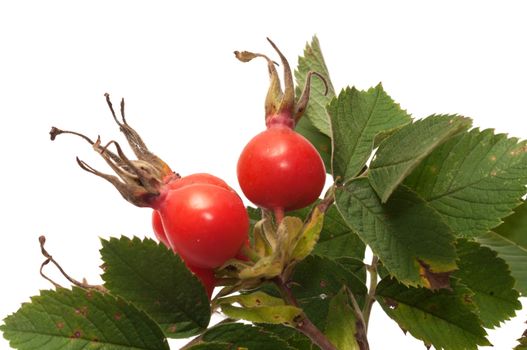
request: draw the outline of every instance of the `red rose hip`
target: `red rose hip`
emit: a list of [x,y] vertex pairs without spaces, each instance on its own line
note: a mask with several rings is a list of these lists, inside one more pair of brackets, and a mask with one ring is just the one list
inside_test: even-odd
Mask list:
[[207,184],[196,184],[169,191],[156,209],[159,211],[163,224],[164,230],[172,248],[178,253],[187,264],[202,268],[217,268],[230,259],[235,257],[243,245],[247,240],[249,228],[249,219],[244,204],[236,193],[218,186]]
[[319,196],[325,184],[326,174],[324,165],[318,152],[309,141],[289,127],[278,124],[275,124],[253,138],[244,148],[238,161],[237,170],[238,180],[243,192],[247,198],[258,206],[271,209],[276,208],[282,208],[286,211],[302,208],[314,202]]

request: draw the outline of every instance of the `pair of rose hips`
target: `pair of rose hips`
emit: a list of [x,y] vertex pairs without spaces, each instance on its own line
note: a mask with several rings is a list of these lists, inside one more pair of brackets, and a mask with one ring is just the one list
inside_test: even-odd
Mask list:
[[[325,183],[326,175],[324,164],[318,152],[310,142],[294,130],[295,125],[306,109],[309,96],[310,77],[315,73],[308,73],[303,93],[298,102],[295,103],[292,75],[288,62],[277,47],[269,40],[271,44],[279,54],[284,66],[285,91],[282,93],[274,62],[264,55],[247,52],[235,52],[236,57],[245,63],[256,57],[261,57],[267,59],[271,82],[266,102],[266,130],[253,137],[242,151],[237,164],[237,176],[242,191],[249,200],[258,206],[273,212],[278,223],[287,211],[302,208],[314,202],[319,196]],[[246,210],[239,196],[222,180],[212,175],[200,173],[191,175],[168,182],[169,192],[165,195],[161,195],[154,206],[153,225],[157,237],[180,255],[190,269],[201,279],[210,296],[215,284],[213,269],[219,267],[231,258],[240,257],[240,250],[248,241],[249,222]]]
[[[157,238],[180,256],[187,266],[202,282],[210,298],[215,285],[214,270],[230,259],[237,257],[243,259],[242,248],[248,244],[249,218],[241,198],[223,180],[210,174],[200,173],[181,177],[172,171],[166,163],[149,151],[137,132],[126,122],[124,114],[124,100],[120,101],[122,121],[117,118],[107,93],[106,99],[113,116],[138,159],[130,160],[124,154],[119,144],[114,141],[103,147],[98,138],[96,142],[79,133],[52,128],[51,135],[52,140],[58,135],[64,133],[74,134],[87,140],[114,170],[118,176],[101,173],[77,158],[78,164],[85,170],[109,181],[116,187],[125,199],[135,205],[154,209],[152,217],[153,228]],[[286,211],[302,208],[312,203],[319,197],[325,182],[326,174],[323,162],[318,152],[308,140],[294,131],[294,126],[305,110],[308,101],[310,80],[312,73],[307,75],[304,91],[299,101],[295,103],[292,75],[287,61],[275,45],[270,41],[280,56],[284,67],[285,91],[282,93],[274,62],[264,55],[247,52],[235,52],[237,58],[245,62],[259,56],[267,59],[271,82],[266,102],[266,130],[252,138],[242,151],[237,164],[237,174],[240,186],[246,197],[257,206],[274,212],[276,221],[280,222]],[[111,144],[115,144],[116,154],[108,149]]]
[[[246,210],[239,196],[222,180],[210,174],[197,173],[170,182],[170,190],[155,208],[152,217],[153,228],[157,238],[178,253],[190,268],[201,280],[210,296],[214,287],[215,282],[213,269],[219,267],[226,261],[238,255],[241,248],[248,240],[249,221]],[[288,126],[280,123],[273,123],[267,129],[253,138],[246,146],[242,152],[238,162],[237,173],[241,189],[249,200],[260,207],[279,213],[304,207],[315,201],[323,188],[326,176],[324,166],[319,154],[309,141]]]

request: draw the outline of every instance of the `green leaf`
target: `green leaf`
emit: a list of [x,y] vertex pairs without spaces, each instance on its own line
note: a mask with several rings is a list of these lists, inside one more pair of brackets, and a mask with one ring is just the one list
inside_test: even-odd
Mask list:
[[325,214],[324,223],[318,242],[313,252],[315,254],[334,258],[347,257],[356,258],[361,260],[364,259],[365,245],[358,236],[346,223],[337,209],[336,206],[331,206]]
[[136,237],[132,239],[121,237],[120,239],[112,238],[108,241],[102,240],[101,256],[105,264],[105,270],[102,276],[106,287],[113,293],[124,297],[149,314],[161,327],[167,337],[184,338],[199,333],[208,326],[211,312],[208,298],[201,283],[186,267],[182,260],[170,250],[163,245],[148,239],[142,241]]
[[321,329],[325,329],[329,310],[329,303],[332,298],[339,293],[343,286],[348,287],[355,296],[359,304],[363,304],[367,289],[363,282],[347,268],[340,264],[328,258],[313,255],[308,257],[296,266],[292,277],[291,288],[298,301],[299,305],[304,311],[315,325]]
[[306,46],[303,57],[299,57],[298,67],[295,71],[296,85],[296,94],[298,99],[304,88],[307,75],[309,71],[314,71],[324,76],[328,86],[328,92],[324,96],[325,87],[322,81],[315,76],[311,81],[311,91],[309,103],[303,118],[300,119],[295,128],[296,131],[308,139],[315,147],[319,152],[324,162],[325,167],[328,171],[331,166],[331,142],[329,128],[329,118],[326,111],[326,106],[335,95],[334,89],[331,83],[328,71],[322,55],[317,37],[314,37],[311,43],[306,44]]
[[[351,229],[346,223],[334,204],[325,211],[323,226],[318,241],[313,250],[313,254],[325,256],[332,258],[351,257],[363,260],[365,251],[365,245],[357,235]],[[287,214],[303,218],[309,214],[310,208],[306,208],[290,212]]]
[[[231,346],[228,349],[246,348],[252,350],[264,350],[275,349],[294,350],[283,340],[259,327],[234,323],[216,326],[208,330],[203,335],[201,340],[205,343],[227,343]],[[205,347],[197,349],[210,349]],[[191,349],[195,350],[197,348],[193,347]]]
[[515,138],[508,138],[503,134],[494,134],[492,130],[483,130],[474,129],[469,132],[458,135],[434,150],[414,171],[406,180],[405,184],[413,189],[441,214],[446,222],[456,234],[466,237],[473,237],[487,232],[501,223],[501,219],[511,214],[513,208],[517,206],[522,195],[526,193],[527,175],[527,141],[520,142]]
[[287,342],[289,346],[298,350],[317,350],[320,348],[312,343],[311,340],[301,333],[294,328],[286,326],[281,325],[267,324],[262,324],[258,326]]
[[401,127],[411,122],[411,117],[394,102],[384,91],[381,84],[366,91],[360,91],[353,87],[343,90],[338,97],[332,100],[328,107],[328,111],[331,121],[332,138],[333,142],[332,173],[335,179],[340,178],[345,182],[355,177],[365,165],[373,150],[375,138],[379,135]]
[[5,324],[0,327],[12,347],[21,350],[31,350],[88,349],[115,350],[168,350],[169,346],[160,328],[146,314],[122,299],[118,298],[92,290],[85,290],[73,286],[73,290],[61,289],[54,291],[41,291],[40,295],[31,298],[31,303],[26,303],[15,313],[4,319]]
[[515,280],[515,284],[514,288],[520,292],[523,296],[527,295],[527,247],[512,241],[494,232],[489,232],[479,236],[475,239],[482,245],[488,247],[497,252],[499,257],[505,260],[507,263]]
[[319,239],[321,231],[323,227],[325,214],[323,209],[321,209],[318,205],[314,207],[312,212],[306,223],[304,225],[302,229],[302,233],[298,241],[294,247],[292,254],[292,258],[298,261],[302,260],[310,254],[313,250]]
[[[302,314],[302,310],[296,307],[290,305],[286,305],[282,299],[271,296],[261,291],[248,294],[242,294],[218,299],[217,302],[221,307],[224,314],[233,319],[241,319],[258,323],[285,324],[294,324],[294,319]],[[237,307],[230,305],[234,303],[238,303],[243,307]]]
[[456,269],[454,238],[448,226],[444,224],[439,215],[414,193],[404,187],[399,187],[394,193],[386,204],[382,204],[366,178],[357,178],[339,190],[336,195],[336,204],[342,215],[349,225],[383,262],[384,266],[391,274],[406,285],[419,286],[426,286],[433,289],[449,286],[442,283],[445,277],[448,283],[448,273]]
[[514,214],[505,218],[503,224],[495,229],[495,232],[491,232],[475,237],[479,243],[492,249],[498,253],[498,256],[506,261],[515,280],[515,289],[519,291],[523,296],[527,295],[527,205],[525,202],[514,210]]
[[367,288],[356,275],[342,265],[328,258],[312,255],[307,258],[297,265],[292,278],[292,286],[293,294],[299,299],[303,299],[318,298],[322,300],[333,297],[340,292],[342,286],[347,286],[354,294],[360,303],[367,292]]
[[513,349],[516,350],[527,350],[527,330],[521,335],[523,336],[519,339],[518,340],[519,344]]
[[441,115],[434,115],[425,119],[419,120],[400,129],[387,139],[381,143],[371,164],[368,175],[372,186],[380,197],[382,202],[385,203],[393,192],[421,161],[437,147],[453,136],[468,129],[472,123],[470,119],[457,116]]
[[210,342],[208,343],[203,343],[195,345],[190,348],[192,350],[232,350],[231,346],[232,345],[226,342]]
[[252,293],[242,294],[230,296],[219,299],[215,302],[220,305],[227,304],[238,303],[243,306],[246,307],[275,306],[280,306],[285,305],[283,299],[272,296],[261,291],[257,291]]
[[248,207],[247,206],[247,210],[250,222],[250,226],[253,227],[256,223],[262,219],[262,214],[261,209],[258,208]]
[[438,350],[442,349],[449,350],[477,350],[478,345],[485,346],[490,344],[486,338],[486,333],[480,324],[480,321],[474,312],[476,310],[471,300],[472,294],[469,290],[461,286],[456,286],[454,291],[445,290],[433,291],[423,288],[406,287],[392,278],[384,278],[377,287],[377,299],[384,310],[391,318],[397,322],[402,329],[409,332],[416,338],[423,340],[425,344],[432,345]]
[[464,240],[458,240],[456,246],[459,259],[458,264],[459,270],[452,275],[456,277],[474,293],[472,299],[479,311],[479,316],[485,328],[493,328],[502,322],[509,319],[515,315],[515,310],[521,309],[521,304],[518,299],[520,294],[513,288],[514,284],[514,280],[511,276],[507,264],[503,260],[497,257],[495,252],[488,248],[481,246],[477,243]]
[[493,229],[494,232],[504,237],[525,247],[527,247],[527,202],[523,201],[522,200],[522,204],[517,207],[513,210],[513,214],[505,218],[503,223],[499,226]]
[[355,313],[349,302],[349,297],[344,287],[330,302],[329,307],[327,322],[325,333],[332,344],[339,350],[360,350],[360,347],[355,337],[357,332],[356,327],[356,322]]
[[261,209],[248,206],[246,209],[249,217],[250,228],[249,231],[249,240],[251,244],[252,247],[254,244],[255,239],[253,230],[254,230],[255,225],[262,219],[262,213]]
[[[363,305],[367,289],[363,281],[351,271],[355,265],[344,265],[328,258],[314,255],[310,255],[296,266],[290,279],[289,285],[298,302],[300,307],[314,324],[321,329],[325,329],[326,325],[329,308],[329,304],[332,298],[339,293],[340,289],[344,286],[348,287],[355,296],[360,306]],[[278,296],[279,294],[272,284],[266,284],[260,288],[273,295]]]
[[274,306],[266,306],[247,308],[234,306],[227,304],[221,306],[222,311],[227,317],[239,320],[244,320],[256,323],[283,324],[289,325],[290,324],[294,324],[293,320],[301,314],[302,310],[296,307],[288,305]]
[[[317,129],[315,127],[309,119],[303,116],[298,122],[295,127],[295,131],[302,135],[316,148],[320,155],[324,163],[325,168],[327,173],[331,168],[331,141],[330,137],[322,133]],[[309,110],[309,104],[308,107]]]
[[325,89],[324,83],[315,77],[311,82],[311,89],[310,102],[302,119],[308,119],[314,127],[327,136],[331,136],[328,117],[326,110],[326,106],[335,95],[335,91],[330,80],[329,73],[322,54],[318,38],[314,36],[311,43],[306,44],[303,56],[299,57],[297,69],[295,71],[295,75],[297,86],[297,96],[300,96],[305,84],[306,78],[310,71],[317,72],[325,78],[328,88],[328,93],[324,95]]
[[366,284],[366,267],[363,261],[355,258],[347,257],[340,257],[333,260],[337,261],[336,262],[345,268],[356,276],[365,284]]

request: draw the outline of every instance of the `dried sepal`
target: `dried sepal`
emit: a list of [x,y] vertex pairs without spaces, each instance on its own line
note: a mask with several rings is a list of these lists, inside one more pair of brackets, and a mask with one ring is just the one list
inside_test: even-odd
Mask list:
[[281,60],[283,66],[284,72],[284,93],[277,112],[278,114],[287,113],[289,114],[293,109],[295,104],[294,85],[292,73],[290,66],[286,58],[271,39],[267,38],[268,41],[278,54]]
[[268,69],[270,80],[270,84],[266,98],[265,105],[265,110],[266,116],[271,115],[277,114],[280,106],[280,102],[282,99],[283,93],[281,88],[279,76],[275,66],[277,63],[272,60],[267,56],[262,54],[245,51],[235,51],[234,53],[236,58],[243,62],[249,62],[253,59],[258,57],[263,58],[267,61]]
[[[126,121],[124,110],[124,98],[120,103],[121,121],[117,118],[108,94],[105,94],[106,100],[115,121],[126,138],[135,155],[138,159],[132,160],[127,157],[118,142],[112,140],[103,146],[99,136],[95,142],[81,133],[64,130],[53,127],[50,132],[51,141],[61,134],[71,134],[82,138],[89,143],[92,147],[105,161],[117,175],[111,175],[98,171],[77,157],[77,163],[84,170],[108,181],[116,188],[127,201],[139,207],[152,207],[156,199],[161,193],[163,186],[168,182],[180,177],[174,173],[167,164],[149,150],[139,135]],[[109,149],[110,145],[116,148],[114,153]]]
[[267,56],[259,53],[255,53],[247,51],[235,51],[236,58],[243,62],[248,62],[255,58],[260,57],[267,60],[270,78],[270,84],[267,95],[265,104],[266,124],[268,127],[274,123],[281,123],[293,128],[305,111],[309,100],[311,79],[314,74],[323,81],[327,94],[328,88],[327,82],[324,77],[319,73],[311,71],[307,75],[303,91],[298,101],[295,101],[295,93],[293,75],[289,63],[286,58],[272,40],[268,38],[267,39],[279,56],[284,70],[283,74],[284,86],[284,90],[282,93],[281,82],[275,67],[276,63]]
[[162,176],[166,176],[172,174],[172,171],[166,163],[154,154],[150,152],[140,136],[126,121],[125,114],[125,104],[124,99],[121,99],[120,107],[121,117],[122,121],[119,121],[114,110],[108,93],[105,93],[105,98],[112,114],[114,120],[120,128],[120,130],[125,136],[131,148],[138,159],[149,164],[159,172]]
[[307,74],[306,79],[304,84],[304,88],[295,106],[293,116],[296,124],[302,116],[307,108],[309,100],[311,89],[311,80],[313,75],[317,76],[323,83],[325,88],[324,95],[328,93],[329,88],[326,80],[320,73],[313,71],[309,71]]

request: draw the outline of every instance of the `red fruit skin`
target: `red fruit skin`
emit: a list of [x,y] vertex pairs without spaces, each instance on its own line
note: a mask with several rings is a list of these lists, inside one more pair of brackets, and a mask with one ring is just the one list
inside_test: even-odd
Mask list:
[[[162,224],[161,217],[158,211],[154,210],[152,213],[152,223],[155,235],[158,240],[170,249],[172,248],[164,231]],[[241,251],[235,257],[236,259],[244,261],[250,261]],[[247,240],[244,245],[249,247],[249,241]],[[178,252],[173,249],[176,253]]]
[[153,210],[152,215],[152,225],[154,232],[155,235],[159,242],[163,243],[163,244],[169,248],[171,248],[163,227],[160,214],[157,210]]
[[247,198],[256,205],[269,209],[281,208],[287,211],[302,208],[314,202],[319,196],[324,186],[326,178],[326,171],[322,160],[318,152],[309,141],[289,127],[278,123],[270,125],[268,129],[255,136],[244,148],[239,158],[237,166],[237,174],[240,187]]
[[[168,190],[172,190],[199,183],[215,185],[226,189],[232,191],[234,191],[226,182],[219,178],[213,175],[206,173],[195,173],[182,178],[178,178],[167,183],[165,189]],[[152,214],[152,225],[156,238],[165,245],[170,248],[170,244],[167,238],[164,230],[159,212],[155,209]]]
[[224,188],[228,190],[233,191],[231,187],[227,183],[221,179],[213,175],[206,173],[196,173],[168,182],[166,186],[168,190],[173,190],[178,189],[183,187],[195,184],[209,184],[218,186]]
[[[206,269],[193,266],[186,264],[187,268],[196,275],[203,285],[210,300],[216,283],[213,269]],[[159,241],[164,244],[167,248],[171,248],[163,228],[160,214],[156,209],[152,213],[152,221],[155,234]],[[175,250],[174,253],[178,253]]]
[[201,268],[189,265],[187,265],[188,269],[196,275],[203,285],[205,289],[208,296],[209,300],[211,299],[212,295],[216,282],[214,271],[210,269]]
[[182,258],[188,264],[196,267],[213,269],[218,267],[228,260],[236,256],[243,244],[248,240],[249,220],[244,204],[236,193],[218,186],[207,184],[195,184],[169,191],[157,209],[160,213],[165,233],[171,246]]

